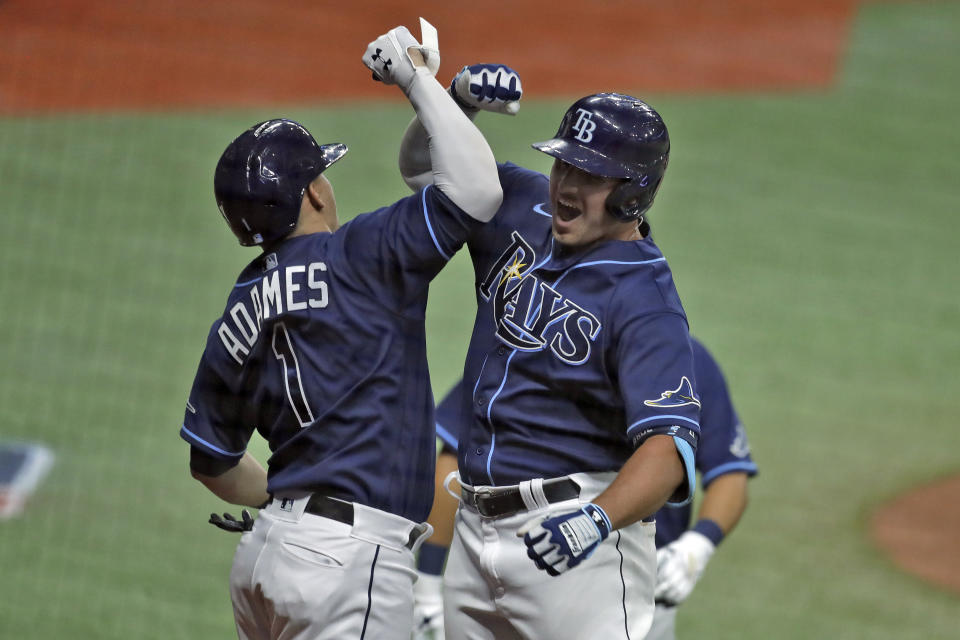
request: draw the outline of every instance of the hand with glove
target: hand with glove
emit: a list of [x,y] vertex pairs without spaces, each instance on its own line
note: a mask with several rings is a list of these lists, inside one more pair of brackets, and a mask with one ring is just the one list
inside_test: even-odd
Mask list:
[[608,537],[612,529],[610,519],[600,506],[590,503],[578,510],[551,517],[540,516],[524,524],[517,533],[517,537],[522,537],[528,549],[528,556],[534,561],[538,568],[545,571],[552,576],[557,576],[579,564],[593,553],[602,541]]
[[657,551],[657,580],[654,595],[657,602],[670,606],[679,605],[689,596],[715,550],[714,543],[704,535],[694,530],[688,530],[676,540]]
[[449,91],[460,107],[466,111],[486,110],[515,116],[519,109],[519,101],[522,96],[522,86],[518,73],[504,64],[476,64],[463,67],[453,79]]
[[436,39],[436,30],[427,22],[421,18],[421,25],[424,41],[422,45],[412,35],[406,27],[402,26],[395,27],[369,44],[362,59],[364,64],[372,71],[373,79],[388,85],[396,84],[407,94],[417,73],[435,75],[440,65],[440,56]]
[[224,513],[222,517],[215,513],[211,514],[208,522],[225,531],[241,533],[252,531],[254,523],[254,519],[246,509],[243,509],[241,515],[242,520],[238,521],[230,513]]
[[414,628],[411,640],[444,640],[444,622],[443,611],[444,607],[442,591],[442,576],[418,572],[418,579],[414,586]]

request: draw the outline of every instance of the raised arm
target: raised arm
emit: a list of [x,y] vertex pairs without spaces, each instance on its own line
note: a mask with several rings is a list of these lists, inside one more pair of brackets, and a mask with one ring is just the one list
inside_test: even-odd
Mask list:
[[426,61],[440,54],[434,49],[422,46],[405,27],[397,27],[370,43],[363,57],[364,64],[373,71],[374,79],[385,83],[398,85],[409,99],[426,134],[432,183],[465,212],[477,220],[486,221],[491,219],[501,205],[502,193],[493,154],[483,136],[434,77]]
[[[479,111],[483,110],[512,115],[518,113],[522,90],[521,81],[516,71],[502,64],[478,64],[463,67],[452,80],[449,90],[450,94],[468,118],[473,120]],[[408,187],[416,191],[433,182],[434,178],[431,168],[428,135],[418,118],[414,117],[407,127],[400,147],[399,164],[400,173]]]

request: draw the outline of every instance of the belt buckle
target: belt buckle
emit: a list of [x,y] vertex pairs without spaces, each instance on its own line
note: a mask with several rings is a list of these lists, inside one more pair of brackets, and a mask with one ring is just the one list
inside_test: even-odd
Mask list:
[[492,487],[485,487],[474,491],[473,500],[473,505],[481,516],[487,517],[491,517],[489,512],[487,512],[483,505],[485,500],[494,496],[496,492]]
[[493,495],[493,489],[489,487],[484,487],[480,489],[476,489],[472,491],[472,502],[474,506],[478,506],[481,501]]

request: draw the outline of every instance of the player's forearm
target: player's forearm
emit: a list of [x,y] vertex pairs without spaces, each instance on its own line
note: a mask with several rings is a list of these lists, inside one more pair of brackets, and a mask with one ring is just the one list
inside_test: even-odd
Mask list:
[[[414,116],[406,129],[401,142],[398,164],[402,178],[411,190],[417,191],[428,185],[433,183],[433,178],[428,135],[418,117]],[[469,110],[461,108],[467,117],[472,120],[476,117],[478,110]]]
[[438,456],[436,463],[434,498],[432,508],[427,520],[434,528],[434,532],[429,541],[432,545],[436,545],[449,547],[452,541],[454,530],[454,521],[459,502],[445,490],[443,483],[448,474],[457,470],[457,460],[456,455],[443,450]]
[[213,493],[228,503],[253,507],[258,507],[268,500],[269,496],[267,492],[267,472],[259,462],[246,452],[237,465],[218,476],[207,476],[198,472],[192,472],[193,477],[202,483]]
[[481,221],[491,220],[502,202],[502,192],[494,156],[484,137],[446,91],[424,67],[418,67],[416,76],[410,87],[408,97],[427,136],[433,184],[469,215]]
[[722,530],[725,535],[730,533],[735,528],[746,508],[748,500],[748,474],[739,472],[721,475],[712,481],[704,491],[701,505],[698,515],[698,520],[706,519],[714,521]]
[[684,469],[672,437],[665,435],[654,435],[644,442],[627,461],[609,487],[593,501],[605,511],[610,519],[614,529],[622,528],[651,515],[663,506],[684,480]]

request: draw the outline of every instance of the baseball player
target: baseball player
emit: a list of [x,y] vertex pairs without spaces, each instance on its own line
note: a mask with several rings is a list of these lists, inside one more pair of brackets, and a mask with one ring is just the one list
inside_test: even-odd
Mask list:
[[[656,541],[658,561],[658,573],[655,591],[656,605],[652,627],[646,636],[647,640],[673,640],[675,636],[676,607],[688,597],[716,547],[734,528],[745,510],[747,502],[747,479],[757,474],[745,431],[734,408],[723,373],[713,356],[699,340],[692,338],[694,369],[702,404],[701,420],[701,437],[696,455],[696,466],[704,490],[696,524],[690,529],[692,510],[689,505],[677,508],[665,507],[656,513]],[[461,429],[457,421],[463,409],[459,406],[463,396],[458,383],[438,406],[436,412],[437,434],[443,443],[437,465],[438,470],[456,464],[456,455]],[[442,528],[445,520],[453,520],[456,503],[443,491],[441,482],[434,496],[434,507],[428,520],[435,528]],[[416,590],[419,610],[429,613],[437,600],[443,608],[439,587],[430,595],[418,580]],[[442,640],[442,626],[434,623],[434,640]],[[430,544],[437,546],[440,541],[431,539]]]
[[[243,246],[259,246],[263,252],[242,271],[228,296],[224,313],[212,325],[187,404],[181,435],[190,445],[192,475],[229,503],[264,507],[254,523],[248,515],[232,524],[243,531],[230,574],[230,588],[239,638],[408,638],[412,619],[415,550],[431,530],[423,521],[429,510],[435,450],[432,395],[426,360],[424,319],[428,284],[473,230],[496,213],[502,197],[493,156],[484,139],[433,76],[440,52],[422,45],[402,26],[372,41],[362,59],[377,80],[401,87],[429,133],[433,185],[393,204],[340,225],[333,189],[324,172],[348,151],[343,144],[318,145],[302,126],[289,120],[271,120],[247,129],[226,148],[215,169],[214,188],[219,210]],[[254,428],[270,443],[268,472],[244,450]]]
[[747,479],[757,474],[757,467],[752,458],[746,433],[733,405],[724,376],[717,362],[703,344],[693,338],[695,373],[702,403],[701,421],[702,435],[696,455],[696,464],[703,490],[696,523],[691,527],[692,508],[688,505],[677,508],[664,508],[656,513],[656,541],[658,561],[658,573],[655,591],[656,605],[652,627],[646,636],[647,640],[673,640],[675,636],[676,607],[688,597],[704,570],[717,545],[735,528],[747,505]]
[[[669,157],[669,138],[663,121],[652,107],[631,96],[606,93],[582,97],[566,111],[555,138],[533,146],[555,158],[550,178],[509,163],[499,165],[504,200],[497,217],[467,240],[476,275],[478,311],[465,365],[458,464],[462,498],[444,579],[446,639],[643,637],[652,622],[656,568],[653,515],[666,502],[689,502],[695,485],[694,456],[700,429],[692,350],[685,315],[663,254],[645,235],[643,218],[659,189]],[[403,138],[400,171],[414,188],[428,172],[417,165],[426,141],[416,118]],[[503,83],[506,74],[487,76],[489,82]]]

